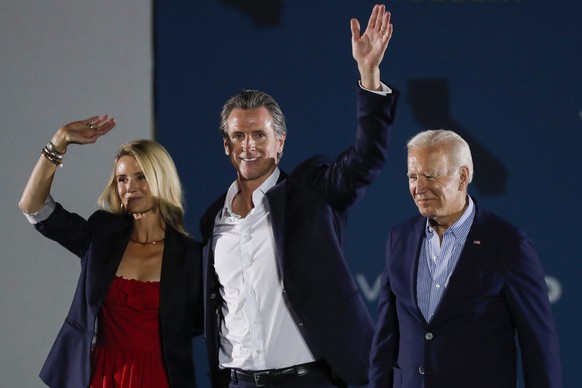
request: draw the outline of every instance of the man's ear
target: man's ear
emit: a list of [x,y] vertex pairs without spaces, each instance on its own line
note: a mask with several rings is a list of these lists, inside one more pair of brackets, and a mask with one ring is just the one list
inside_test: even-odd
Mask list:
[[224,143],[223,143],[224,145],[225,155],[229,156],[230,154],[230,150],[228,144],[228,142],[226,138],[223,139]]
[[286,137],[283,133],[278,139],[278,154],[282,154],[283,152],[285,142],[286,138]]
[[469,170],[467,166],[464,165],[460,167],[459,178],[459,191],[467,191],[467,189],[469,181]]

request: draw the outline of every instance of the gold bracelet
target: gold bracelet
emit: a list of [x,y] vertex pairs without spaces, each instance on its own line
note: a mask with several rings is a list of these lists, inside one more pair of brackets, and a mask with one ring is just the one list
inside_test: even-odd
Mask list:
[[48,160],[52,163],[59,167],[63,167],[62,159],[62,155],[60,156],[57,154],[48,150],[49,149],[45,146],[42,150],[42,155]]
[[63,157],[66,152],[66,148],[64,152],[61,152],[57,151],[51,140],[46,146],[47,150],[51,153],[53,153],[57,156],[61,158]]

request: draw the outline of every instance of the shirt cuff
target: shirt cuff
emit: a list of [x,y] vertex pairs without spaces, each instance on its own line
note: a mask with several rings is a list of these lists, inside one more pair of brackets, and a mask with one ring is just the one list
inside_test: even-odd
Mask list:
[[391,94],[392,94],[392,89],[391,89],[385,84],[381,82],[381,91],[367,89],[362,86],[361,81],[358,81],[358,83],[361,89],[366,90],[370,92],[384,96]]
[[28,214],[29,213],[23,212],[23,213],[28,220],[31,224],[37,224],[47,219],[51,215],[54,210],[56,206],[55,202],[51,195],[49,194],[44,203],[42,208],[36,212]]

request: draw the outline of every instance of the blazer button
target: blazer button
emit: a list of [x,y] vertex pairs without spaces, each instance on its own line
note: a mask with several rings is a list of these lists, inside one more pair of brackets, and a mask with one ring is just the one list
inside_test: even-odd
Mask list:
[[432,340],[434,337],[432,333],[431,332],[427,332],[425,335],[425,339],[428,341]]
[[425,371],[423,367],[419,367],[419,368],[418,370],[421,375],[424,375],[425,373]]

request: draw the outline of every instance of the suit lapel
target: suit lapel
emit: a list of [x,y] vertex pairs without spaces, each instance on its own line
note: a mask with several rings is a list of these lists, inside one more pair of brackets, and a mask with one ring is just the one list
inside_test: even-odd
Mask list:
[[170,301],[171,291],[174,283],[172,280],[176,278],[176,273],[180,267],[181,269],[184,258],[183,246],[180,244],[178,232],[170,226],[168,224],[166,231],[162,261],[162,266],[160,280],[160,315],[165,315],[166,308],[171,305],[171,299]]
[[422,258],[420,257],[421,247],[425,233],[426,218],[422,217],[414,224],[413,229],[409,236],[408,241],[405,248],[405,252],[409,252],[411,254],[412,260],[408,260],[408,268],[409,284],[411,285],[410,294],[413,298],[413,302],[416,307],[416,313],[424,323],[426,321],[418,305],[417,285],[418,275],[418,269]]
[[87,285],[90,289],[89,293],[92,304],[99,306],[105,297],[114,278],[129,240],[131,227],[129,219],[109,214],[106,214],[98,223],[95,228],[100,231],[96,235],[96,240],[93,245],[91,254],[92,256],[89,270],[94,275]]
[[466,298],[471,298],[471,291],[475,286],[478,279],[476,273],[480,268],[478,263],[482,262],[483,255],[486,254],[488,244],[487,239],[487,234],[482,228],[483,213],[477,208],[474,220],[464,245],[458,261],[450,277],[447,287],[435,312],[433,323],[444,318],[458,306],[464,306]]
[[201,219],[200,224],[201,234],[202,232],[203,244],[206,245],[212,239],[214,232],[214,226],[216,218],[219,212],[223,208],[226,197],[226,193],[224,193],[208,208]]
[[283,271],[284,267],[283,262],[285,246],[285,226],[286,214],[285,207],[287,199],[287,195],[285,189],[287,185],[283,182],[283,172],[277,184],[266,193],[268,201],[276,252],[276,258],[277,260],[280,279],[283,279]]
[[215,222],[218,214],[224,206],[224,202],[226,198],[226,192],[209,207],[203,216],[200,223],[201,231],[203,239],[203,278],[206,283],[204,290],[205,295],[208,291],[211,294],[218,292],[218,288],[216,284],[216,276],[214,270],[214,253],[212,247]]

